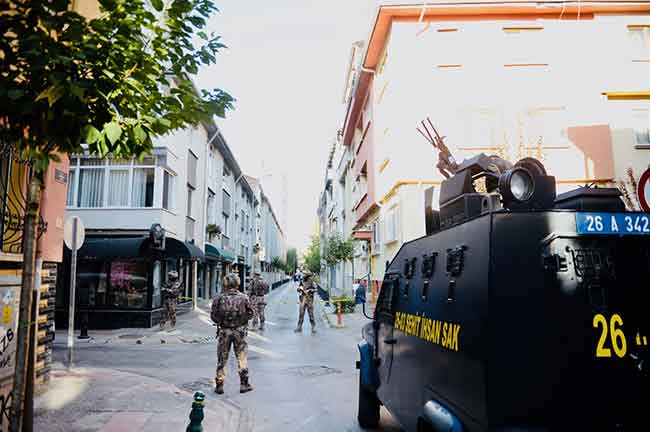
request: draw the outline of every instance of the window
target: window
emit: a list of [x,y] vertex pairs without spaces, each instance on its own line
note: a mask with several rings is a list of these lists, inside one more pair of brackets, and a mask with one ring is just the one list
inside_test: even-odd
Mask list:
[[[108,199],[108,207],[126,207],[129,203],[129,169],[111,169],[109,172]],[[153,188],[153,181],[152,183],[152,190]]]
[[245,230],[245,214],[244,210],[241,210],[241,215],[240,219],[241,231],[244,232]]
[[192,213],[193,195],[194,191],[193,188],[188,185],[187,190],[187,209],[186,214],[188,217],[192,217]]
[[223,203],[222,210],[224,214],[225,215],[230,216],[230,206],[231,198],[229,193],[224,190],[223,193]]
[[154,261],[152,269],[152,285],[153,289],[152,298],[152,308],[159,308],[162,304],[161,288],[163,279],[163,270],[162,266],[161,261]]
[[196,180],[198,162],[198,158],[195,154],[188,150],[187,167],[188,172],[187,177],[187,183],[194,188],[196,188],[197,181]]
[[650,109],[644,108],[636,108],[632,110],[633,126],[634,130],[635,142],[637,146],[641,146],[645,148],[650,145]]
[[67,196],[66,205],[69,206],[75,206],[74,198],[75,196],[75,191],[76,183],[75,185],[76,175],[76,169],[69,169],[68,182]]
[[639,128],[635,129],[635,133],[636,143],[640,145],[650,145],[650,127],[645,127],[647,128]]
[[633,58],[636,60],[646,60],[650,59],[650,25],[628,25],[628,34],[632,42]]
[[398,240],[398,229],[399,225],[398,220],[398,208],[396,207],[391,209],[387,215],[385,221],[385,243],[388,244]]
[[[69,174],[68,189],[66,202],[69,207],[154,207],[155,169],[156,157],[144,157],[141,161],[109,159],[83,158],[72,158]],[[166,174],[164,188],[167,188],[163,195],[164,205],[169,206],[170,187],[170,174]]]
[[223,234],[225,237],[229,237],[229,216],[224,213],[223,214],[224,225],[223,230]]
[[382,253],[382,247],[383,245],[381,239],[381,222],[378,220],[372,224],[373,238],[373,246],[372,250],[374,256]]
[[82,159],[81,162],[78,192],[78,203],[79,207],[103,207],[104,177],[104,161],[99,159]]
[[173,200],[174,196],[174,186],[175,176],[168,171],[164,171],[163,180],[163,188],[162,207],[168,210],[172,210],[174,204]]
[[210,190],[208,190],[207,205],[207,224],[211,224],[215,223],[214,204],[215,206],[215,193]]
[[133,171],[132,207],[153,207],[154,188],[155,170],[154,168],[135,168]]
[[144,308],[147,297],[147,264],[143,261],[115,261],[111,263],[110,282],[109,298],[115,306],[130,308]]
[[79,261],[77,276],[77,300],[81,306],[97,306],[140,309],[146,307],[147,295],[147,264],[143,261],[115,261],[111,263],[107,262],[85,261]]
[[394,317],[394,313],[396,305],[397,297],[399,290],[400,281],[399,277],[391,276],[382,286],[376,305],[376,318],[380,321],[388,323],[392,323]]

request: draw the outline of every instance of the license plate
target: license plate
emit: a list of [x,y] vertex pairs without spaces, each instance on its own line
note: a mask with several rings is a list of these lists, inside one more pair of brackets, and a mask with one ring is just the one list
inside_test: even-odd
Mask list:
[[650,235],[650,214],[628,213],[576,213],[577,234],[605,234],[628,235]]

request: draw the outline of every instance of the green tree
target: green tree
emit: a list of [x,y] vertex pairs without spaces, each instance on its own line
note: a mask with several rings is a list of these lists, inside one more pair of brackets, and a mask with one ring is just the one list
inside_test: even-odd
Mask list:
[[324,258],[328,265],[334,265],[340,262],[352,261],[354,254],[354,239],[350,238],[345,240],[338,233],[334,233],[328,238],[325,250],[325,256]]
[[320,272],[321,261],[320,246],[320,240],[318,236],[312,236],[310,244],[304,256],[305,265],[309,271],[315,274],[319,274]]
[[286,264],[280,257],[276,256],[277,257],[273,257],[271,264],[275,268],[276,272],[278,270],[286,271]]
[[60,154],[81,153],[83,143],[93,155],[121,158],[140,157],[151,152],[154,138],[190,124],[224,115],[232,107],[233,97],[220,89],[197,91],[190,78],[201,66],[213,64],[222,45],[218,36],[205,33],[206,21],[217,9],[211,0],[151,0],[148,8],[143,0],[99,0],[101,14],[90,21],[71,10],[71,0],[3,0],[0,5],[0,145],[10,146],[13,156],[31,164],[24,229],[24,262],[13,400],[12,431],[21,429],[29,312],[34,275],[36,229],[43,175],[50,161],[58,159]]
[[291,274],[295,272],[297,267],[297,250],[294,248],[289,248],[287,252],[287,273]]

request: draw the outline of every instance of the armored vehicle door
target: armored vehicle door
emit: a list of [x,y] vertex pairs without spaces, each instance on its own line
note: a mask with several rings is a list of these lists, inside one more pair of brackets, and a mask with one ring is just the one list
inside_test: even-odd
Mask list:
[[572,413],[590,413],[591,418],[614,412],[619,419],[634,418],[633,412],[643,410],[637,404],[648,396],[641,390],[648,377],[644,360],[647,356],[649,294],[647,287],[647,273],[650,268],[650,248],[646,239],[606,237],[576,237],[568,235],[555,238],[547,243],[544,253],[544,263],[547,281],[547,310],[553,313],[553,319],[547,323],[548,345],[554,354],[548,358],[554,370],[549,398],[556,404],[570,403]]
[[399,275],[388,273],[385,278],[377,302],[375,314],[375,320],[377,328],[376,333],[376,344],[378,356],[380,360],[378,369],[380,384],[378,391],[381,400],[386,403],[392,398],[388,386],[391,378],[394,346],[396,341],[394,334],[395,310],[395,297],[399,290]]

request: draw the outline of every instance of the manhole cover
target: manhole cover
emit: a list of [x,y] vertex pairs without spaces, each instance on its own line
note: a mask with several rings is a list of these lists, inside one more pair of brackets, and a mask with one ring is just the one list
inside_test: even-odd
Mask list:
[[185,343],[200,344],[205,344],[210,343],[215,341],[215,337],[211,336],[209,337],[203,337],[189,338],[181,337],[179,338],[181,342]]
[[198,391],[209,392],[213,390],[215,384],[214,379],[208,378],[201,378],[199,380],[187,383],[182,384],[178,386],[183,389],[192,392]]
[[139,334],[124,334],[117,337],[120,339],[138,339],[143,337],[143,335]]
[[337,369],[322,365],[307,365],[303,366],[292,367],[285,370],[285,373],[298,376],[305,377],[316,377],[328,375],[333,374],[341,373],[341,371]]

